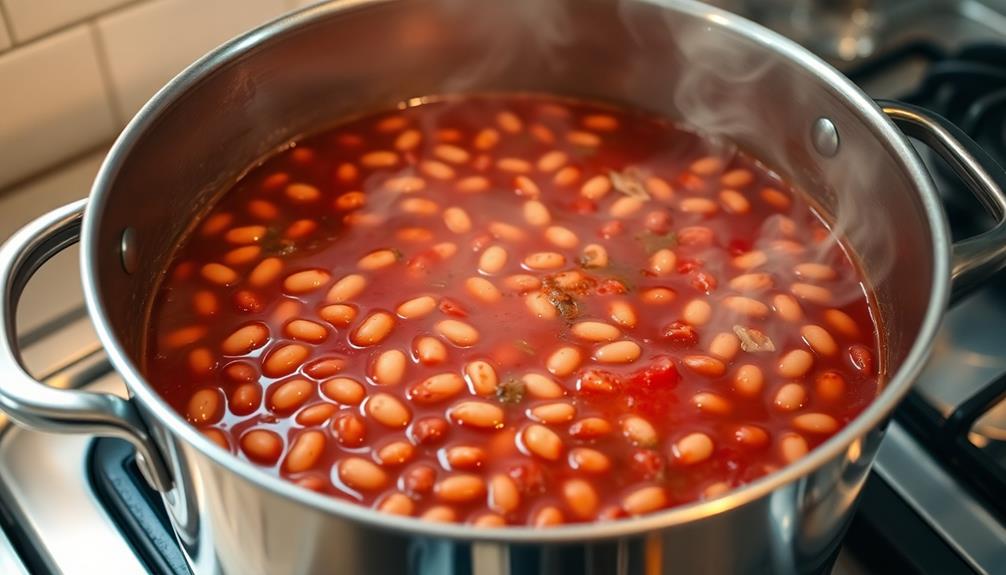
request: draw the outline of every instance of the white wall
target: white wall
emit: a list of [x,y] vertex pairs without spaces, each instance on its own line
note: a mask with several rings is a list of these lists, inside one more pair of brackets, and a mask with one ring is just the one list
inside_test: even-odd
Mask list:
[[311,2],[307,0],[0,0],[0,191],[47,173],[63,164],[106,146],[135,112],[164,83],[205,52],[233,36],[272,19],[289,10]]

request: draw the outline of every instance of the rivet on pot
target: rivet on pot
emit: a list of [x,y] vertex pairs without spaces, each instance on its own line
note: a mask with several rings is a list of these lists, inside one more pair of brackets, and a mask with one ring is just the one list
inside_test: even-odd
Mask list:
[[836,127],[832,121],[824,116],[816,120],[813,125],[811,135],[812,142],[817,152],[826,158],[834,157],[838,152],[840,144],[840,138]]
[[138,249],[136,243],[136,233],[134,228],[128,227],[122,232],[120,243],[120,255],[122,267],[126,273],[131,274],[135,272],[138,264]]

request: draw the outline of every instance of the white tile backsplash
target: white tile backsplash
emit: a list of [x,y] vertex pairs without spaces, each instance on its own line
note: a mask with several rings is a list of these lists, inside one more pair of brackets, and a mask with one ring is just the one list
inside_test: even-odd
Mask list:
[[1,0],[9,17],[14,39],[18,42],[22,42],[76,22],[126,3],[132,0]]
[[15,182],[44,175],[84,151],[111,141],[118,131],[153,93],[182,69],[222,42],[286,12],[320,0],[0,0],[0,195]]
[[283,0],[156,0],[138,4],[99,19],[97,24],[100,31],[116,97],[125,120],[132,115],[167,81],[203,54],[229,38],[278,16],[288,8]]
[[[0,198],[0,238],[6,238],[26,223],[50,210],[87,195],[96,173],[105,154],[105,150],[100,150],[75,161],[38,179],[9,191]],[[78,251],[75,245],[45,264],[27,285],[18,309],[18,328],[22,334],[83,305],[78,271]]]
[[[296,7],[305,0],[0,0],[0,119],[0,242],[33,218],[53,208],[86,195],[106,150],[101,145],[109,143],[136,109],[167,80],[204,53],[225,40]],[[18,310],[18,329],[22,334],[82,307],[77,246],[73,246],[46,263],[29,283]]]
[[8,34],[7,27],[2,13],[0,13],[0,51],[5,50],[11,46],[11,42],[10,38]]
[[57,161],[71,157],[110,139],[117,128],[107,92],[101,78],[93,33],[87,26],[78,26],[0,55],[0,142],[0,188],[28,176]]

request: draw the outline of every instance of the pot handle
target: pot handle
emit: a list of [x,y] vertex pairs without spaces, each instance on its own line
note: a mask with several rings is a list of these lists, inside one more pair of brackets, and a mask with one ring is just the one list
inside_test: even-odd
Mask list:
[[944,117],[915,105],[889,100],[877,100],[878,106],[907,135],[923,142],[949,164],[956,174],[998,222],[991,230],[953,244],[951,278],[951,305],[981,285],[992,275],[1006,268],[1006,172],[968,135]]
[[78,241],[86,200],[79,200],[43,215],[14,234],[0,248],[0,320],[3,324],[0,334],[0,407],[14,420],[27,427],[50,432],[95,434],[118,437],[128,441],[136,448],[139,467],[154,488],[163,492],[170,490],[172,481],[162,458],[132,402],[112,394],[49,387],[38,382],[29,374],[23,364],[16,333],[16,311],[25,286],[36,271],[54,255]]

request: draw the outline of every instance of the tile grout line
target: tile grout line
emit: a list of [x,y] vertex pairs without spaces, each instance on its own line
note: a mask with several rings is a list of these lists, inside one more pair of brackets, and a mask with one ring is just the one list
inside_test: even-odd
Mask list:
[[[14,36],[13,22],[8,14],[4,1],[0,0],[0,12],[12,45],[5,50],[0,50],[0,55],[4,55],[8,52],[12,52],[22,47],[43,41],[82,24],[93,23],[102,18],[115,13],[129,9],[141,4],[154,2],[158,0],[130,0],[124,3],[86,16],[80,19],[71,21],[26,40],[19,40]],[[296,0],[280,0],[286,7],[284,13],[289,12],[300,7],[295,5]]]
[[0,187],[0,200],[11,192],[18,189],[32,184],[43,179],[48,175],[82,161],[90,156],[98,153],[107,151],[118,134],[118,130],[115,136],[54,163],[45,166],[23,177],[13,181]]
[[13,23],[7,12],[4,1],[0,0],[0,13],[4,16],[11,38],[11,46],[8,50],[13,51],[23,46],[27,46],[44,40],[80,25],[90,23],[108,15],[131,8],[137,5],[150,1],[151,0],[132,0],[101,11],[90,14],[83,17],[60,25],[52,29],[46,31],[37,36],[24,40],[18,40],[13,33]]
[[[9,17],[5,0],[0,0],[0,16],[4,17],[4,26],[11,34],[11,45],[9,49],[0,51],[0,59],[22,48],[42,42],[79,27],[87,27],[95,54],[98,67],[99,80],[107,94],[106,98],[116,124],[113,129],[114,134],[111,138],[63,159],[46,165],[13,181],[0,185],[0,198],[11,191],[45,177],[51,172],[72,164],[100,150],[106,150],[128,120],[126,116],[120,95],[115,88],[114,77],[105,39],[98,25],[100,19],[114,13],[127,10],[143,4],[153,4],[159,0],[132,0],[114,7],[68,23],[29,40],[16,44],[13,32],[13,22]],[[288,7],[297,0],[282,0],[282,4]]]
[[103,36],[97,26],[96,21],[91,21],[86,24],[90,30],[97,58],[100,79],[106,90],[108,102],[110,105],[117,124],[116,131],[120,130],[127,120],[123,111],[124,109],[115,86],[113,75]]

